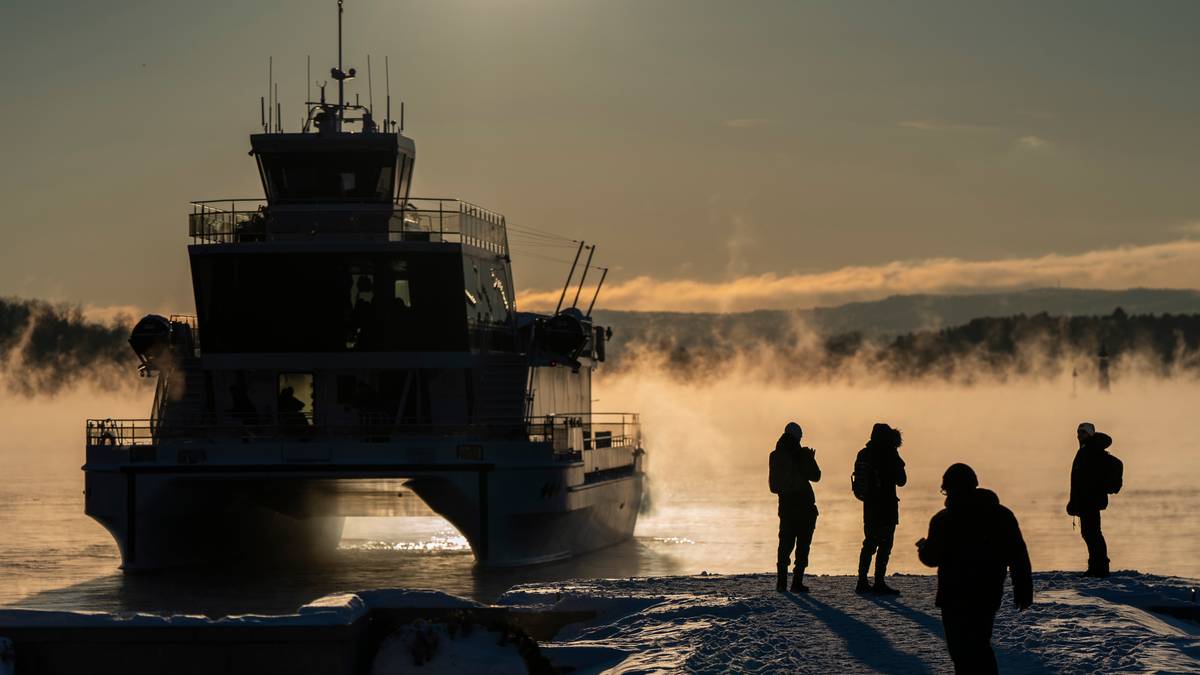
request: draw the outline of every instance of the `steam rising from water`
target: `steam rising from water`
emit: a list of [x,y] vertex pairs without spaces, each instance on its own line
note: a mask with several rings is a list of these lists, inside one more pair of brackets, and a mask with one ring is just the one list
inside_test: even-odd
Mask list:
[[89,315],[79,306],[63,304],[55,305],[41,300],[0,299],[0,370],[7,390],[20,395],[53,394],[83,383],[102,390],[113,390],[129,387],[136,361],[126,342],[132,322],[131,315],[124,312]]
[[[813,550],[812,571],[851,574],[861,535],[861,505],[851,496],[849,478],[856,452],[864,445],[873,422],[885,421],[905,431],[902,453],[908,464],[909,485],[900,490],[901,512],[893,570],[925,573],[910,549],[941,505],[940,476],[951,462],[966,462],[977,470],[983,487],[993,488],[1021,520],[1037,568],[1070,569],[1082,564],[1082,542],[1064,510],[1077,423],[1088,419],[1115,438],[1113,451],[1126,462],[1126,486],[1104,518],[1115,565],[1178,574],[1199,574],[1200,524],[1187,515],[1200,507],[1194,477],[1200,474],[1200,437],[1191,430],[1200,385],[1193,379],[1153,377],[1131,374],[1109,393],[1080,383],[1074,395],[1070,374],[1049,379],[1012,378],[968,386],[954,383],[865,381],[792,382],[769,374],[773,365],[745,359],[740,367],[680,380],[675,373],[655,366],[597,377],[598,410],[641,410],[656,509],[638,528],[643,536],[725,537],[730,528],[744,529],[743,545],[756,547],[755,559],[747,560],[746,552],[717,547],[706,553],[705,569],[728,572],[770,569],[775,538],[774,499],[767,489],[767,457],[787,421],[797,421],[805,430],[804,444],[815,447],[824,478],[814,486],[821,514]],[[757,515],[703,512],[709,503],[742,504]],[[699,536],[677,526],[690,519],[700,530]]]

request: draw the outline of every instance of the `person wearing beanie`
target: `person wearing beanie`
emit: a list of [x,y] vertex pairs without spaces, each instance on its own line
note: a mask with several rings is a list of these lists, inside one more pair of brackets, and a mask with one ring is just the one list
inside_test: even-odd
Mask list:
[[1002,505],[994,492],[978,487],[977,475],[969,465],[958,463],[950,466],[943,475],[942,486],[946,507],[931,519],[928,535],[916,543],[920,561],[937,569],[938,582],[935,605],[941,609],[946,642],[956,673],[986,674],[999,672],[991,641],[996,613],[1001,605],[1005,578],[1011,574],[1016,608],[1021,612],[1033,602],[1031,563],[1017,520],[1011,511]]
[[[855,493],[863,502],[864,539],[860,553],[856,592],[880,595],[899,595],[899,591],[885,584],[887,567],[899,518],[897,487],[903,487],[907,481],[904,462],[898,452],[902,439],[901,431],[883,423],[875,423],[866,446],[857,454],[854,470]],[[867,580],[872,557],[875,559],[874,585]]]
[[1077,426],[1078,449],[1072,464],[1070,480],[1070,495],[1066,510],[1069,515],[1079,517],[1080,531],[1088,550],[1088,564],[1083,576],[1103,578],[1109,576],[1110,564],[1106,541],[1101,529],[1101,512],[1109,506],[1109,492],[1115,493],[1120,488],[1121,462],[1107,452],[1113,441],[1109,435],[1097,432],[1093,423],[1083,422]]
[[809,588],[802,583],[818,513],[813,489],[810,483],[820,481],[821,472],[815,460],[815,450],[801,445],[803,431],[797,423],[789,422],[769,458],[769,489],[778,496],[779,540],[777,556],[777,592],[787,591],[788,568],[793,550],[795,554],[794,575],[790,589],[794,592],[808,592]]

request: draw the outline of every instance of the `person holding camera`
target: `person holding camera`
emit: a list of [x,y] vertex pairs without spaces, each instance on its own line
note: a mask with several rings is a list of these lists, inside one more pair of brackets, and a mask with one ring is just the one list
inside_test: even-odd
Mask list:
[[769,458],[769,485],[771,492],[778,495],[779,541],[777,560],[777,591],[784,592],[788,589],[788,568],[793,550],[795,554],[794,574],[790,590],[794,592],[809,592],[803,581],[818,513],[813,489],[810,483],[820,481],[821,471],[815,460],[815,450],[801,445],[803,431],[797,423],[789,422]]

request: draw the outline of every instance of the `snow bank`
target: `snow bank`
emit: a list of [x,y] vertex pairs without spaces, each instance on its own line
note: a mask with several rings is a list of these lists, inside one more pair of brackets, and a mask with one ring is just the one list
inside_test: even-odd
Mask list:
[[494,675],[523,675],[529,671],[515,643],[507,640],[499,633],[467,625],[457,628],[443,624],[431,624],[424,622],[415,622],[404,626],[385,639],[377,651],[371,670],[371,675],[387,675],[414,672],[430,675],[469,673],[488,673]]
[[[773,575],[713,576],[583,581],[518,586],[501,598],[501,603],[596,610],[596,620],[568,628],[542,649],[554,663],[574,666],[580,672],[632,673],[668,669],[707,672],[872,672],[909,673],[948,672],[953,670],[945,649],[939,611],[932,605],[937,580],[930,576],[894,576],[890,582],[904,593],[898,598],[863,597],[853,593],[853,577],[810,577],[811,594],[776,594]],[[1011,608],[1011,590],[997,619],[994,643],[1003,673],[1200,672],[1200,622],[1172,616],[1163,608],[1184,614],[1200,607],[1187,601],[1194,581],[1120,572],[1107,580],[1081,579],[1071,573],[1035,574],[1035,606],[1022,614]]]
[[82,611],[54,611],[13,608],[0,608],[0,626],[17,625],[28,627],[55,627],[66,628],[111,627],[195,626],[212,625],[232,626],[267,625],[283,627],[292,626],[321,626],[350,625],[374,609],[424,608],[449,609],[481,607],[480,603],[435,590],[393,589],[376,589],[324,596],[299,608],[295,614],[281,615],[261,615],[249,614],[212,618],[200,615],[180,615],[164,616],[140,613],[123,614]]

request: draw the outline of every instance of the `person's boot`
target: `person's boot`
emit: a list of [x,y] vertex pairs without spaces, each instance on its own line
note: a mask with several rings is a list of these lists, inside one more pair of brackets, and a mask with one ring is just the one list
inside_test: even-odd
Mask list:
[[864,549],[860,554],[858,573],[858,580],[855,589],[855,593],[871,593],[873,589],[868,579],[868,572],[870,564],[871,552]]
[[792,582],[790,589],[792,593],[808,593],[810,589],[803,583],[804,569],[795,569]]
[[872,592],[876,595],[898,596],[901,594],[899,590],[893,588],[887,585],[882,577],[877,577],[874,583]]
[[781,593],[787,591],[787,566],[777,566],[777,578],[776,591]]
[[876,595],[887,595],[896,596],[901,595],[899,591],[888,586],[885,582],[887,564],[890,556],[879,553],[876,557],[875,580],[873,587],[873,593]]

